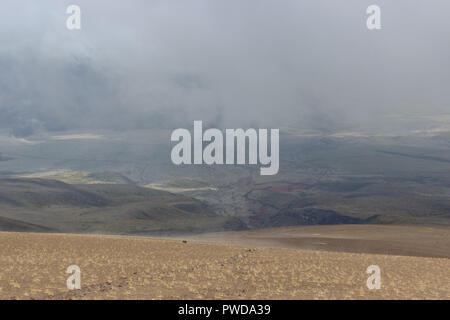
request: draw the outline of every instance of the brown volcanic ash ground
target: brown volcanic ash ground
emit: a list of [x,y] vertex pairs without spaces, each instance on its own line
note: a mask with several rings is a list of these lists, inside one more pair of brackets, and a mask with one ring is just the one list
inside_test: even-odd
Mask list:
[[[197,240],[184,243],[180,240],[173,240],[108,236],[17,233],[0,233],[0,299],[208,299],[433,299],[450,299],[450,258],[424,257],[306,250],[291,248],[247,247],[222,243],[202,243]],[[65,271],[69,265],[78,265],[81,269],[81,290],[69,291],[66,286],[67,275]],[[381,269],[381,290],[369,290],[366,285],[367,277],[366,270],[369,265],[378,265]],[[436,229],[447,234],[446,242],[438,245],[448,245],[448,229]],[[427,244],[422,242],[423,246],[433,246],[433,239]],[[416,227],[417,234],[425,227]],[[286,229],[279,229],[282,233],[286,234]]]

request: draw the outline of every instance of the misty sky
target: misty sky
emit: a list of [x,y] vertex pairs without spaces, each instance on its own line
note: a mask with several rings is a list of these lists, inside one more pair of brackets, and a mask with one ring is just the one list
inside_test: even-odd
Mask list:
[[[18,136],[24,136],[43,131],[58,131],[108,129],[176,128],[182,126],[192,126],[192,120],[201,120],[212,126],[233,128],[244,127],[281,127],[286,126],[327,131],[371,124],[382,126],[383,117],[392,114],[436,115],[450,112],[450,2],[446,0],[400,0],[392,1],[370,0],[178,0],[79,0],[67,1],[45,0],[3,0],[0,12],[0,127]],[[382,30],[370,32],[366,27],[366,8],[371,4],[380,5],[382,12]],[[82,11],[82,30],[66,30],[66,9],[69,4],[78,4]]]

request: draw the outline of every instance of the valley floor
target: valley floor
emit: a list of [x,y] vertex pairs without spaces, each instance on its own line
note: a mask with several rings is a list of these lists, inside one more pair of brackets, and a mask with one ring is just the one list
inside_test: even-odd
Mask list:
[[192,240],[203,242],[210,242],[263,247],[299,249],[359,253],[366,253],[443,258],[450,258],[450,227],[444,226],[382,225],[364,225],[354,224],[352,225],[308,226],[300,226],[273,228],[234,232],[223,232],[204,234],[191,237]]
[[[213,235],[182,239],[163,239],[115,236],[21,233],[0,232],[0,299],[450,299],[450,260],[448,256],[448,229],[442,228],[440,232],[447,232],[447,237],[432,237],[436,233],[430,232],[427,237],[427,227],[416,227],[417,242],[411,242],[411,247],[418,247],[417,256],[428,247],[436,257],[405,256],[400,254],[415,252],[404,249],[409,238],[401,230],[409,227],[396,227],[399,236],[392,252],[379,254],[382,250],[375,245],[378,254],[355,252],[364,250],[364,241],[361,249],[355,250],[355,242],[336,242],[344,249],[335,251],[305,250],[297,238],[302,234],[311,233],[306,238],[344,239],[342,226],[329,227],[297,227],[254,231],[241,233],[248,241],[240,241],[235,233],[230,233],[229,237]],[[81,271],[81,290],[67,290],[66,281],[69,276],[66,271],[70,265],[78,265]],[[366,273],[367,266],[376,265],[381,268],[381,289],[368,289],[366,282],[370,275]],[[350,226],[354,237],[376,238],[377,233],[365,226]],[[396,230],[390,230],[386,240],[392,240]],[[316,246],[331,240],[315,239]],[[261,241],[264,236],[272,239]],[[348,243],[349,249],[344,248]]]

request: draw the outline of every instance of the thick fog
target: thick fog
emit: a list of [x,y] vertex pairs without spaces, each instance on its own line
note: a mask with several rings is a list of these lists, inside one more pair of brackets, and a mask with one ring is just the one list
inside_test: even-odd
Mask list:
[[[164,128],[174,129],[181,126],[192,126],[192,120],[203,120],[208,126],[227,127],[292,127],[325,131],[368,126],[383,128],[383,121],[390,116],[400,117],[409,115],[432,116],[450,112],[450,2],[446,0],[400,0],[392,1],[370,0],[197,0],[161,1],[135,0],[81,0],[65,1],[43,0],[3,0],[0,14],[0,127],[17,136],[26,136],[37,132],[74,130]],[[366,26],[366,9],[371,3],[381,7],[381,30],[368,30]],[[66,29],[67,8],[71,3],[81,7],[81,30]]]

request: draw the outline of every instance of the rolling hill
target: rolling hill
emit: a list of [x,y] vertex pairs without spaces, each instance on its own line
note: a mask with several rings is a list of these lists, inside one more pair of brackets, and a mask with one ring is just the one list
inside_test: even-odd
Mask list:
[[1,179],[0,184],[0,230],[7,231],[27,231],[77,233],[134,234],[184,234],[201,232],[207,230],[229,230],[244,229],[243,224],[236,218],[218,216],[201,201],[182,195],[174,194],[164,191],[130,185],[119,184],[70,185],[60,181],[45,179]]

